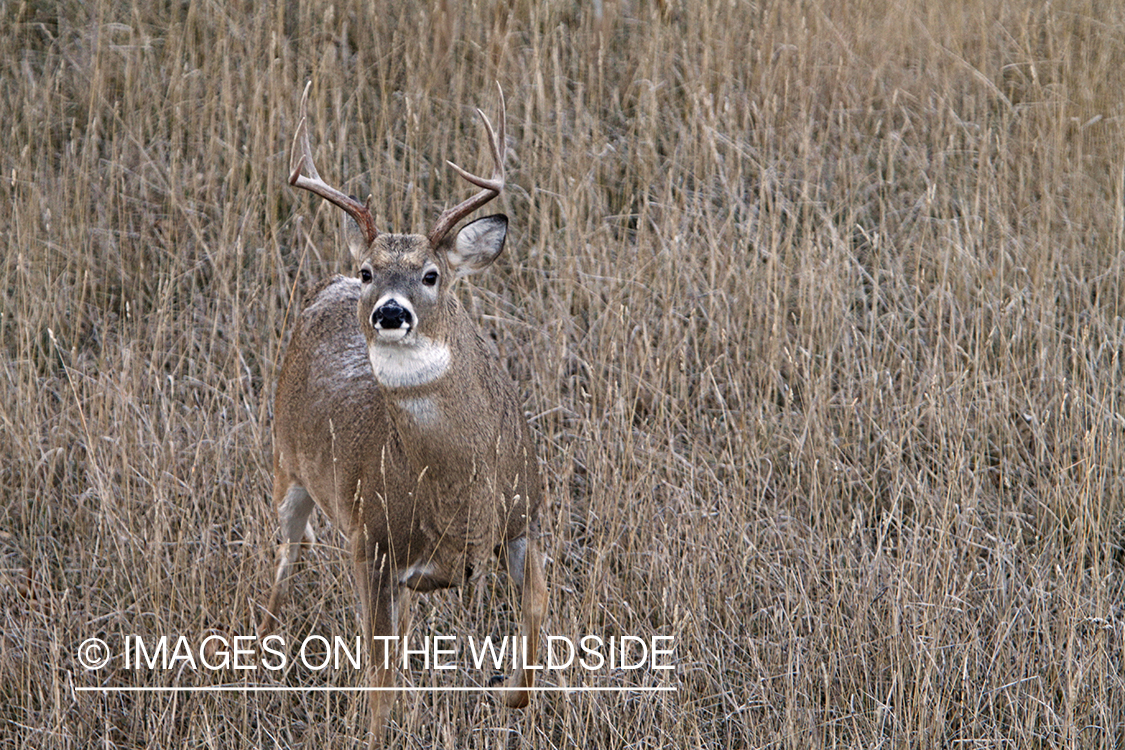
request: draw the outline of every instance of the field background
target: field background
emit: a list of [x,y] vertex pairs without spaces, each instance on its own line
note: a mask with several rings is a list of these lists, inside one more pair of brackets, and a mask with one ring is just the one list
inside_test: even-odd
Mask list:
[[[329,273],[351,271],[334,208],[285,184],[300,89],[310,79],[312,143],[323,176],[372,201],[380,225],[419,233],[468,190],[443,160],[478,170],[489,160],[473,108],[496,112],[496,80],[508,95],[509,189],[497,203],[512,221],[505,257],[460,290],[515,377],[535,429],[551,500],[544,519],[550,590],[549,634],[674,635],[676,671],[552,675],[549,685],[676,685],[676,694],[542,694],[525,713],[506,710],[487,694],[400,694],[390,735],[393,747],[1125,747],[1125,120],[1125,5],[1098,2],[606,0],[604,8],[568,0],[446,2],[11,2],[0,12],[0,748],[354,747],[365,741],[366,702],[342,693],[77,695],[74,686],[239,685],[241,676],[80,668],[74,654],[85,637],[247,635],[272,575],[276,525],[269,505],[272,395],[288,330],[306,289]],[[284,631],[291,638],[356,633],[355,592],[337,534],[319,521],[322,542],[297,568]],[[491,576],[481,586],[418,598],[414,634],[514,634],[505,581]],[[294,671],[251,679],[277,685],[356,685],[359,677]],[[419,665],[400,679],[411,685],[478,685],[489,675],[428,672]]]

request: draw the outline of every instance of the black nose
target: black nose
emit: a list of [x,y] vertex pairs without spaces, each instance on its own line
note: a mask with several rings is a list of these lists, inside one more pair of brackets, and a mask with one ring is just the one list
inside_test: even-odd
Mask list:
[[385,329],[397,329],[404,326],[409,328],[412,323],[412,314],[392,298],[373,311],[372,318],[373,327]]

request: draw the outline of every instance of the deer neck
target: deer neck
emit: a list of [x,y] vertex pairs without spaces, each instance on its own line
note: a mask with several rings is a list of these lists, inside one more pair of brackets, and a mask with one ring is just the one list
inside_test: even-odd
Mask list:
[[384,400],[387,413],[405,451],[415,466],[427,468],[427,474],[435,479],[445,475],[456,476],[463,474],[465,465],[484,458],[487,451],[494,448],[495,435],[487,416],[496,410],[487,407],[492,397],[479,376],[488,364],[481,361],[476,348],[461,341],[443,341],[419,337],[415,345],[405,347],[374,344],[369,346],[369,357]]
[[368,354],[376,381],[389,392],[424,389],[446,378],[453,358],[448,343],[417,333],[416,340],[409,344],[371,342],[368,346]]
[[[457,331],[462,323],[463,310],[453,301],[433,311],[436,324],[426,331],[418,331],[412,335],[409,341],[383,341],[367,332],[368,355],[374,376],[381,389],[389,393],[400,391],[405,392],[443,386],[455,358],[453,351],[458,343]],[[366,311],[365,307],[360,310],[361,329]]]

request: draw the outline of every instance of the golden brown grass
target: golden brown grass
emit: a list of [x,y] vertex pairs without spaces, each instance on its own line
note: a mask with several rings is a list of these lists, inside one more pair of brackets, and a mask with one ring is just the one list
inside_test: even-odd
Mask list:
[[[471,3],[60,2],[0,4],[0,584],[0,748],[353,746],[363,742],[365,703],[345,693],[87,694],[73,687],[241,684],[243,676],[80,668],[74,652],[87,636],[245,634],[270,580],[276,527],[268,504],[271,398],[287,327],[307,287],[330,272],[350,272],[333,211],[284,184],[299,89],[311,78],[313,137],[322,174],[373,200],[380,225],[418,232],[465,190],[443,160],[474,168],[484,157],[472,107],[492,111],[496,79],[509,98],[510,188],[500,202],[513,221],[507,255],[466,294],[526,395],[549,485],[550,634],[675,635],[674,673],[563,675],[551,684],[674,684],[677,693],[543,694],[526,713],[505,710],[490,695],[412,693],[398,698],[391,744],[402,747],[1119,747],[1125,744],[1125,440],[1125,156],[1125,9],[1101,2],[895,2],[618,0],[604,9],[564,0]],[[292,635],[355,633],[355,594],[336,535],[322,528],[323,543],[298,569],[286,627]],[[415,607],[415,633],[507,634],[517,629],[500,581],[423,598]],[[277,685],[357,685],[358,676],[292,672],[248,680]],[[481,674],[418,669],[402,676],[407,685],[479,685]]]

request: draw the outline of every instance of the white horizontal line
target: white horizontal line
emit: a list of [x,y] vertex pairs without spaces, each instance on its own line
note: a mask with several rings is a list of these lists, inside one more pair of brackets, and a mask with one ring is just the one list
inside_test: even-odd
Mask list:
[[600,686],[578,687],[563,687],[553,686],[524,688],[502,687],[473,687],[451,686],[417,687],[382,687],[270,686],[251,685],[243,686],[146,687],[142,686],[108,687],[74,687],[75,692],[98,692],[109,693],[132,692],[331,692],[506,692],[514,691],[531,692],[674,692],[678,689],[672,686],[648,687],[638,686],[608,687]]

